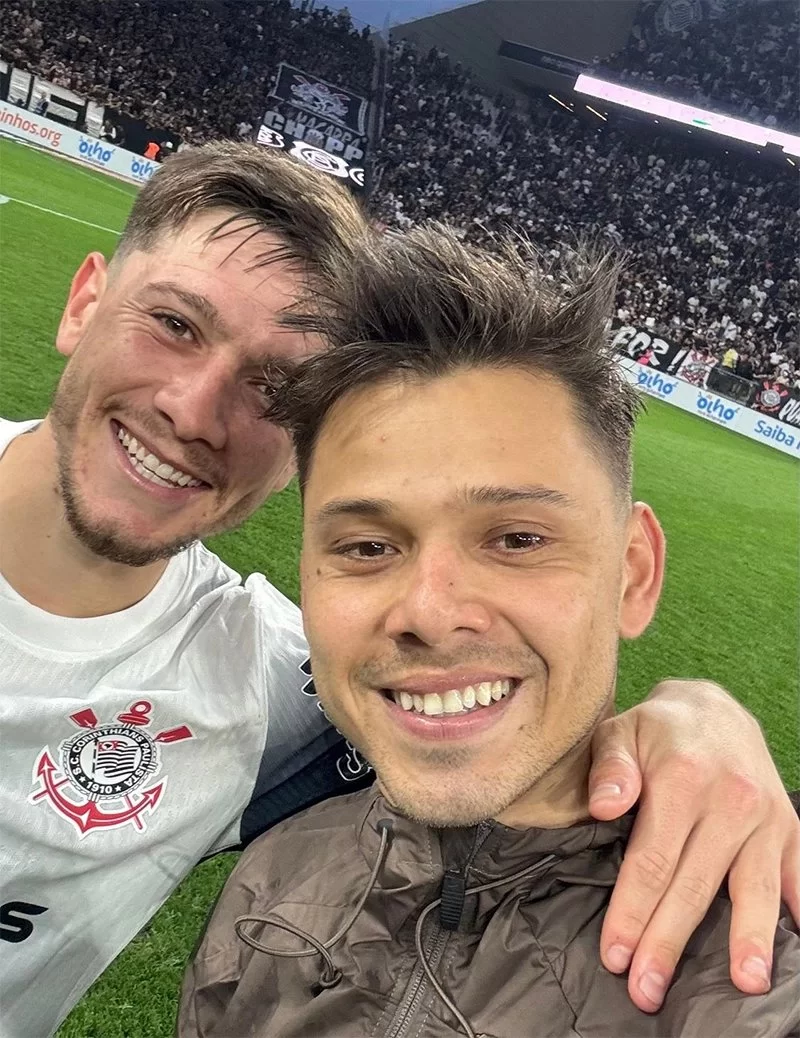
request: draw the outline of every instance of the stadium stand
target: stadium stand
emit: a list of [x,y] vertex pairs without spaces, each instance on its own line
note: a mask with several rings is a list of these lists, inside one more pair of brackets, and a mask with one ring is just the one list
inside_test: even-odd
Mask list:
[[355,31],[348,15],[334,13],[323,7],[303,11],[286,0],[264,0],[260,3],[217,0],[208,3],[173,0],[139,3],[113,0],[13,0],[4,7],[0,40],[1,56],[12,64],[137,118],[144,118],[179,133],[184,140],[196,143],[211,137],[234,136],[243,116],[256,125],[279,62],[301,63],[323,76],[369,91],[374,50],[366,32]]
[[613,71],[615,79],[642,90],[654,90],[722,112],[790,131],[800,130],[797,71],[800,66],[798,4],[785,0],[757,3],[750,0],[697,5],[704,18],[679,32],[666,33],[659,19],[659,5],[652,2],[643,4],[629,45],[612,58],[602,61],[603,72]]
[[[388,226],[405,227],[428,217],[452,220],[472,239],[488,240],[505,223],[528,232],[546,251],[573,231],[597,233],[629,251],[630,263],[620,286],[617,320],[654,331],[681,345],[703,345],[720,357],[732,344],[756,374],[776,373],[788,384],[800,383],[798,334],[797,185],[793,172],[669,137],[586,123],[543,99],[520,105],[484,95],[467,70],[451,65],[443,51],[420,54],[402,40],[393,46],[382,141],[377,145],[377,177],[372,203],[376,216]],[[0,52],[10,62],[87,96],[172,129],[191,142],[236,133],[259,123],[272,77],[282,59],[353,89],[369,90],[374,54],[368,32],[355,30],[346,12],[299,9],[282,0],[247,3],[123,3],[118,0],[10,0],[1,23]],[[647,25],[639,26],[638,41],[611,61],[615,74],[637,85],[663,82],[673,96],[700,96],[745,117],[789,116],[797,74],[786,63],[796,59],[798,6],[781,2],[728,10],[728,16],[693,31],[692,61],[676,70],[677,36],[650,54]]]

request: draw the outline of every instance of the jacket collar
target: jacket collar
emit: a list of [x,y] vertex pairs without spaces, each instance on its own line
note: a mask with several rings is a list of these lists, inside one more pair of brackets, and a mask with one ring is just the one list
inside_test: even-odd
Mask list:
[[613,822],[588,821],[560,829],[513,829],[493,820],[469,828],[433,829],[404,817],[388,803],[375,784],[357,824],[357,837],[360,850],[368,864],[373,864],[379,852],[381,838],[378,823],[387,819],[391,824],[391,842],[383,869],[381,885],[385,888],[408,884],[409,864],[437,884],[446,870],[461,870],[469,864],[470,874],[486,881],[508,875],[547,855],[554,855],[560,865],[556,870],[572,872],[578,858],[588,862],[604,859],[616,875],[633,822],[634,811]]

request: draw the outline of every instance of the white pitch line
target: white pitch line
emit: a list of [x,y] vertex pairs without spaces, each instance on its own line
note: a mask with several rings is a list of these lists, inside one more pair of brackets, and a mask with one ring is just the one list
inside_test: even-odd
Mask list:
[[121,231],[110,228],[100,225],[54,210],[11,196],[2,196],[5,200],[26,206],[48,214],[53,215],[119,236]]

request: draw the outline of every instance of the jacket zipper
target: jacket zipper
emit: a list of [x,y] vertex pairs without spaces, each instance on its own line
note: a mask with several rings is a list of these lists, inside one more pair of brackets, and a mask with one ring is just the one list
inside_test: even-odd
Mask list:
[[[402,1000],[389,1025],[389,1029],[384,1032],[385,1038],[401,1038],[409,1032],[410,1026],[427,991],[428,981],[421,963],[417,960]],[[433,922],[433,942],[426,949],[428,961],[434,969],[438,966],[450,933],[442,929],[437,922]]]
[[[411,975],[402,1000],[384,1033],[384,1038],[402,1038],[409,1033],[411,1024],[430,984],[421,963],[417,961]],[[439,923],[431,918],[433,929],[429,934],[427,940],[433,937],[432,943],[426,948],[426,939],[423,935],[423,948],[432,971],[438,967],[451,931],[444,930]],[[482,822],[477,828],[472,848],[468,857],[459,873],[465,877],[477,853],[494,827],[490,822]]]

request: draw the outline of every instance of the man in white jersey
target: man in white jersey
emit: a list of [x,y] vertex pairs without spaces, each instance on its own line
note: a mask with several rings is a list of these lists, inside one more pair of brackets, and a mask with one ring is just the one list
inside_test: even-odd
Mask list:
[[[260,576],[242,579],[199,543],[199,538],[238,525],[291,477],[292,457],[287,434],[264,419],[264,396],[296,361],[319,347],[284,319],[310,285],[335,277],[365,232],[361,212],[332,179],[249,144],[188,150],[166,163],[140,193],[113,261],[91,253],[76,273],[55,342],[68,361],[49,413],[42,421],[0,424],[0,711],[4,755],[0,781],[0,1034],[13,1038],[47,1035],[201,857],[243,843],[303,807],[367,779],[367,767],[327,723],[315,704],[298,610]],[[731,940],[731,976],[744,991],[760,990],[741,965],[755,938],[769,944],[780,893],[797,908],[798,826],[757,727],[734,701],[707,683],[666,683],[638,708],[606,723],[596,740],[592,808],[598,818],[616,817],[646,794],[603,934],[603,960],[611,968],[635,970],[685,943],[713,894],[706,877],[729,874],[735,909]]]

